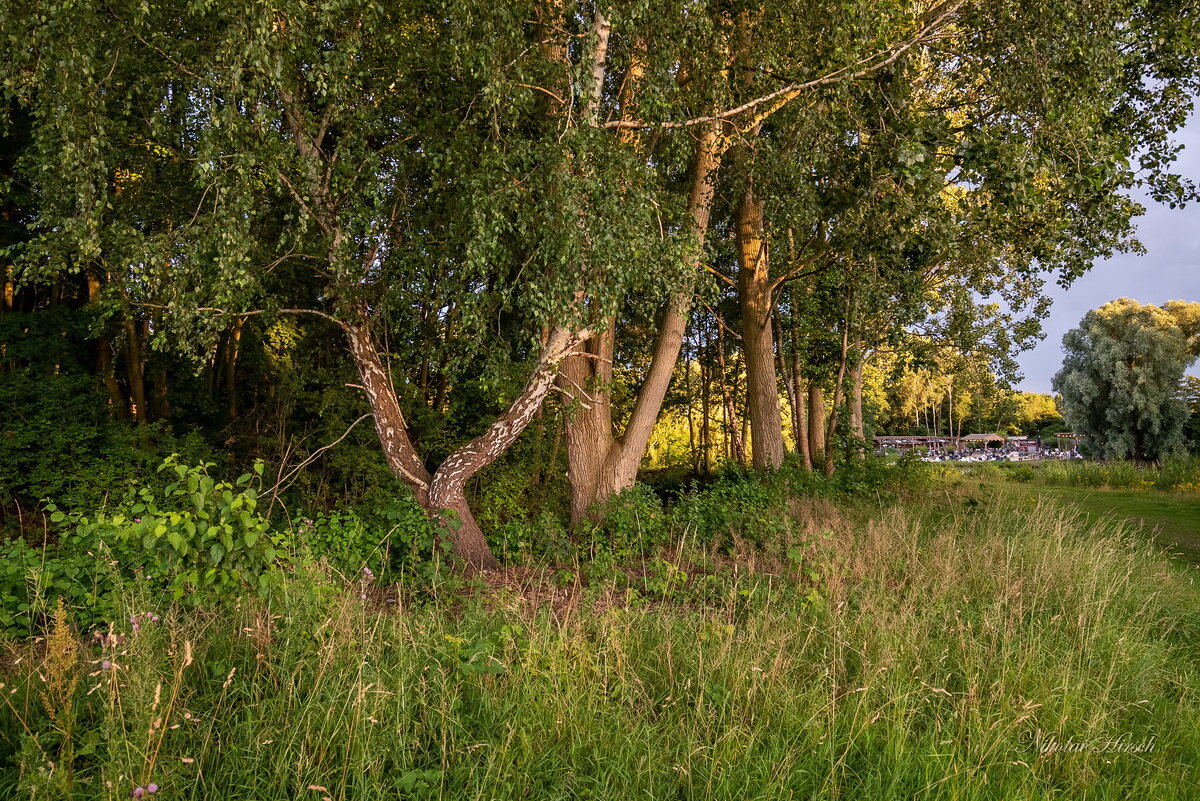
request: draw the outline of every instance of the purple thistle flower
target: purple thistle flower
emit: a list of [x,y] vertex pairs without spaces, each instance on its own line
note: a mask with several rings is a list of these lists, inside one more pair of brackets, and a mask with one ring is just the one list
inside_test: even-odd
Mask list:
[[136,623],[132,626],[133,631],[136,632],[140,630],[140,625]]
[[112,664],[109,660],[105,660],[100,663],[101,670],[108,670],[112,668]]
[[146,788],[148,793],[153,794],[157,792],[159,788],[157,784],[151,783]]
[[141,798],[145,792],[144,788],[140,786],[135,787],[131,794],[133,798]]

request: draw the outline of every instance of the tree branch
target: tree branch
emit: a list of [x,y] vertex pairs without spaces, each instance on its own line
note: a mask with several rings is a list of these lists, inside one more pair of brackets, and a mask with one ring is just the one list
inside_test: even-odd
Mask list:
[[[308,314],[320,317],[334,323],[343,329],[347,327],[343,321],[327,313],[312,309],[265,309],[241,311],[229,311],[214,307],[194,307],[192,311],[212,313],[217,316],[228,316],[240,318],[266,314]],[[166,305],[146,302],[137,302],[132,305],[148,308],[154,308],[169,311],[177,311],[175,307]]]
[[[848,80],[857,80],[895,62],[903,54],[925,41],[954,15],[966,0],[946,0],[922,17],[922,21],[931,19],[916,35],[891,49],[878,52],[817,78],[804,82],[791,84],[730,109],[714,114],[678,122],[649,123],[635,120],[618,120],[605,123],[604,128],[685,128],[712,122],[725,121],[768,103],[767,109],[758,112],[743,124],[737,126],[741,132],[753,128],[791,100],[807,90]],[[869,63],[876,59],[881,59],[874,63]]]

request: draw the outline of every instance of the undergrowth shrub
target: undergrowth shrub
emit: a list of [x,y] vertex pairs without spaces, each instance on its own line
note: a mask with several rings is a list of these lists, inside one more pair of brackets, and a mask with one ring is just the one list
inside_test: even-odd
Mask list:
[[665,544],[669,538],[668,518],[658,495],[648,485],[637,483],[632,487],[611,497],[593,509],[594,518],[583,526],[578,536],[591,557],[602,554],[624,559],[641,556]]
[[391,581],[399,570],[429,560],[435,545],[435,524],[408,493],[403,492],[377,505],[362,505],[349,509],[313,513],[312,517],[297,517],[291,521],[292,540],[299,556],[304,559],[324,560],[333,569],[346,576],[360,574],[366,567],[382,581]]
[[763,481],[751,473],[729,470],[725,476],[710,486],[682,496],[672,511],[671,519],[686,535],[727,548],[733,547],[738,539],[745,539],[760,545],[774,539],[786,529],[785,484],[780,481]]
[[62,600],[79,622],[88,625],[111,617],[113,599],[122,581],[135,580],[178,600],[191,601],[222,591],[235,596],[248,588],[265,595],[272,591],[288,558],[288,541],[259,514],[257,488],[263,469],[261,462],[235,482],[216,481],[206,473],[211,464],[187,466],[170,457],[159,468],[175,479],[158,492],[146,486],[128,494],[123,502],[89,515],[59,510],[54,504],[47,504],[50,520],[57,528],[38,548],[20,539],[4,543],[5,568],[0,573],[0,625],[13,634],[36,631],[47,610]]

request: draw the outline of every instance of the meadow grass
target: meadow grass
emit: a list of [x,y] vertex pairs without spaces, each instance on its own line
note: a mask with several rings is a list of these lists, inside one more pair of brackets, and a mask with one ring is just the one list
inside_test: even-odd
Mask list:
[[824,502],[795,504],[791,532],[766,548],[713,551],[681,543],[639,564],[597,569],[526,568],[480,582],[449,582],[420,593],[395,588],[359,593],[319,570],[297,572],[270,603],[251,598],[216,605],[166,606],[130,587],[123,602],[140,625],[122,622],[101,633],[73,632],[63,616],[35,646],[13,642],[4,661],[0,713],[0,797],[122,799],[153,784],[163,799],[233,799],[895,799],[1200,798],[1200,609],[1195,588],[1157,552],[1116,523],[1087,520],[1058,504],[1007,495],[985,502],[949,491],[930,502],[881,509],[865,517]]
[[1189,494],[1200,494],[1200,456],[1171,456],[1159,466],[1138,464],[1132,461],[1097,462],[1088,460],[1048,461],[1033,464],[999,463],[999,472],[1017,473],[1025,480],[1037,485],[1121,489],[1152,489]]

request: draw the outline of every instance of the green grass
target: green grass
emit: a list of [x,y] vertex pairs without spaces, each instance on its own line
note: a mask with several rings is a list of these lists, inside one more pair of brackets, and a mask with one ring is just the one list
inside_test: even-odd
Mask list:
[[[932,502],[879,510],[866,522],[827,503],[794,505],[794,524],[781,541],[731,554],[676,545],[641,564],[579,570],[524,569],[479,585],[445,585],[426,596],[390,591],[362,600],[319,573],[296,574],[271,606],[249,599],[212,609],[162,607],[128,588],[124,602],[130,614],[157,607],[162,622],[113,626],[125,642],[103,645],[62,621],[36,646],[13,642],[4,663],[0,711],[0,797],[122,799],[153,781],[168,799],[945,799],[1195,799],[1200,793],[1200,614],[1193,587],[1146,543],[1116,522],[1090,519],[1058,503],[1008,495],[982,500],[950,491]],[[1115,738],[1154,744],[1143,753],[1104,751],[1100,743]],[[1085,753],[1040,753],[1035,743],[1092,743]]]
[[1110,519],[1126,523],[1169,552],[1178,564],[1200,568],[1200,457],[1180,457],[1169,460],[1160,468],[1140,466],[1130,462],[1099,463],[1082,461],[1030,463],[982,463],[941,471],[942,477],[957,480],[964,486],[977,486],[991,490],[1003,489],[1030,497],[1053,499],[1081,512],[1090,521]]
[[1193,567],[1200,567],[1200,495],[1151,491],[1095,489],[1072,487],[1033,487],[1019,489],[1020,493],[1028,490],[1037,495],[1058,499],[1079,509],[1091,519],[1110,518],[1128,523],[1142,530],[1181,562]]

